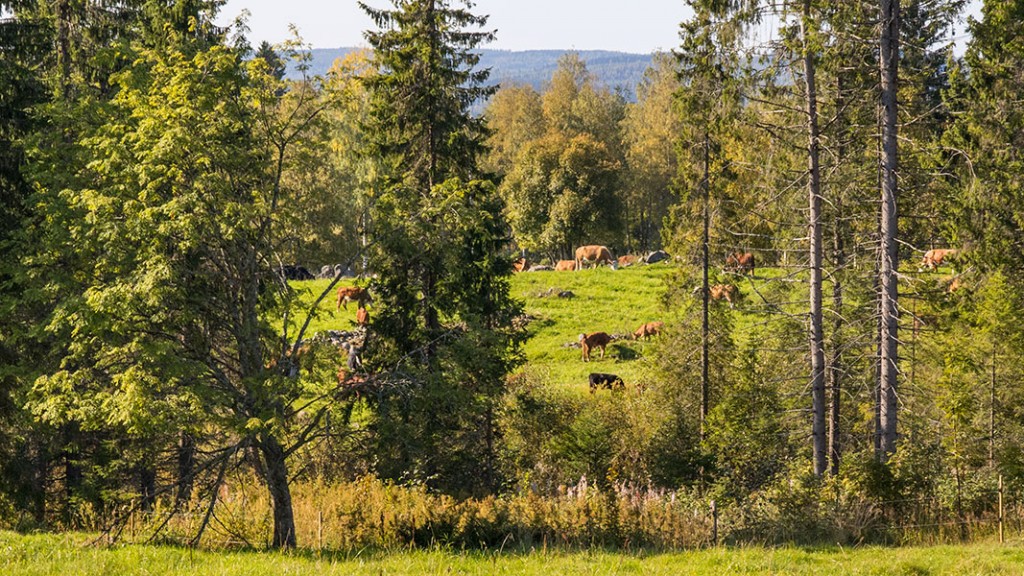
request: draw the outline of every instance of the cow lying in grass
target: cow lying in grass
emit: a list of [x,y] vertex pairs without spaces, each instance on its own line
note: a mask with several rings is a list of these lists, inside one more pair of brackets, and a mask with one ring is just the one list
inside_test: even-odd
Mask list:
[[660,321],[654,321],[643,324],[633,332],[633,340],[640,340],[641,338],[646,340],[653,336],[658,335],[664,327],[664,323]]
[[598,373],[589,373],[589,386],[591,395],[600,388],[604,388],[609,390],[624,389],[625,387],[624,381],[618,376],[614,374]]
[[559,260],[556,264],[554,268],[555,271],[574,271],[576,268],[576,262],[573,260]]
[[610,335],[604,332],[596,332],[588,334],[580,334],[578,339],[582,350],[582,359],[585,363],[590,361],[590,352],[595,348],[600,348],[601,352],[601,359],[604,358],[606,346],[610,343],[612,339]]
[[637,255],[626,255],[620,256],[617,260],[618,266],[621,268],[627,267],[633,265],[637,263]]
[[739,300],[740,293],[736,286],[731,284],[717,284],[710,287],[709,294],[711,300],[724,300],[729,304],[730,308],[734,308],[735,303]]

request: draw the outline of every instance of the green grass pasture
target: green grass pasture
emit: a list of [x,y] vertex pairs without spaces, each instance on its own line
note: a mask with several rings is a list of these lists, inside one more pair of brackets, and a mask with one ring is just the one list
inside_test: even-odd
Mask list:
[[1003,545],[988,543],[954,546],[887,548],[879,547],[841,548],[719,548],[679,552],[534,550],[528,551],[373,551],[365,550],[337,553],[302,551],[288,553],[249,551],[193,551],[185,548],[136,545],[101,547],[89,545],[91,537],[79,534],[26,536],[0,531],[0,573],[7,576],[38,575],[86,576],[99,575],[314,575],[318,576],[455,574],[470,575],[532,574],[545,575],[704,575],[717,574],[814,575],[941,575],[958,576],[981,575],[1018,575],[1024,573],[1024,549],[1019,542]]
[[[641,324],[657,320],[668,321],[663,296],[673,268],[663,264],[649,266],[636,266],[615,270],[605,267],[574,272],[543,271],[516,274],[512,280],[512,295],[524,302],[526,312],[535,318],[528,326],[530,338],[524,347],[527,363],[524,369],[543,378],[550,384],[580,391],[588,390],[588,373],[593,372],[615,373],[622,376],[629,386],[641,378],[646,365],[644,354],[647,343],[633,341],[628,338]],[[579,334],[598,331],[627,336],[608,345],[604,360],[598,354],[592,354],[590,363],[582,362],[580,348],[566,346],[577,342]],[[570,291],[576,296],[568,299],[557,297],[559,291]]]

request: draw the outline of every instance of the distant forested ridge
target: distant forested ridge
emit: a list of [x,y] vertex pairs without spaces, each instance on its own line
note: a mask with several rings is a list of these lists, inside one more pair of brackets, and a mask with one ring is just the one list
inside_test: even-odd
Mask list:
[[[641,54],[596,50],[579,51],[567,50],[531,50],[527,51],[481,50],[480,68],[492,68],[491,79],[494,83],[503,85],[527,84],[540,92],[556,70],[559,57],[568,52],[576,52],[586,64],[589,71],[595,75],[600,86],[615,90],[620,89],[627,101],[633,102],[636,98],[636,87],[641,81],[644,71],[652,62],[653,54]],[[329,49],[313,49],[310,73],[324,75],[335,60],[358,49],[353,47]],[[293,69],[289,69],[289,78],[298,79],[298,73]]]

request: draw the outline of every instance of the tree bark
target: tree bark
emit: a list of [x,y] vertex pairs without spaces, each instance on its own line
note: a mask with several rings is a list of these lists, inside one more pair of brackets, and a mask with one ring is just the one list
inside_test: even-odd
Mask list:
[[266,471],[265,479],[272,499],[273,515],[273,536],[271,545],[275,548],[292,548],[296,546],[295,522],[287,470],[285,451],[275,437],[266,435],[260,438],[259,447],[263,457]]
[[843,343],[842,338],[843,324],[843,286],[839,273],[845,266],[845,256],[842,203],[837,197],[833,244],[834,258],[833,289],[832,293],[834,314],[834,320],[831,341],[831,356],[828,369],[830,398],[828,422],[828,448],[830,464],[830,474],[834,476],[839,474],[841,458],[840,431],[840,397],[842,386],[843,358]]
[[710,137],[705,130],[703,148],[704,173],[702,182],[703,202],[702,261],[702,299],[701,382],[700,435],[701,442],[706,438],[705,423],[709,409],[709,307],[709,271],[710,265],[709,242],[710,214],[710,166]]
[[801,27],[803,62],[806,94],[805,98],[808,144],[808,180],[810,255],[810,335],[812,410],[812,441],[814,473],[819,476],[824,475],[827,465],[827,449],[825,425],[825,372],[822,306],[822,260],[821,187],[819,157],[819,133],[816,82],[816,66],[814,56],[809,45],[807,28],[811,17],[811,0],[804,0]]
[[898,335],[898,213],[897,209],[898,187],[897,179],[898,159],[897,91],[899,48],[899,0],[881,0],[881,31],[879,56],[880,62],[882,119],[881,196],[881,217],[880,222],[881,258],[879,274],[881,324],[879,339],[880,345],[879,410],[880,442],[879,459],[884,462],[895,452],[897,437]]
[[183,431],[179,433],[179,441],[177,451],[177,489],[175,497],[175,509],[179,509],[191,500],[194,482],[193,478],[195,463],[195,442],[191,435]]

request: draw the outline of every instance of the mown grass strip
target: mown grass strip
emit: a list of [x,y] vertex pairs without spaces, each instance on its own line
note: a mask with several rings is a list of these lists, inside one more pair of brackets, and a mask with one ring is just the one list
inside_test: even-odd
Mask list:
[[831,548],[724,548],[667,553],[595,550],[471,551],[434,550],[430,551],[356,551],[320,554],[303,550],[290,552],[242,551],[196,551],[183,548],[137,545],[98,547],[89,544],[94,537],[81,534],[57,535],[23,535],[0,531],[0,573],[9,576],[62,574],[67,576],[120,575],[201,575],[309,574],[320,576],[347,575],[465,574],[470,575],[521,574],[564,575],[627,574],[662,575],[733,574],[811,575],[830,574],[867,575],[986,575],[1021,574],[1024,569],[1024,548],[1019,541],[1005,545],[989,542],[958,546]]

